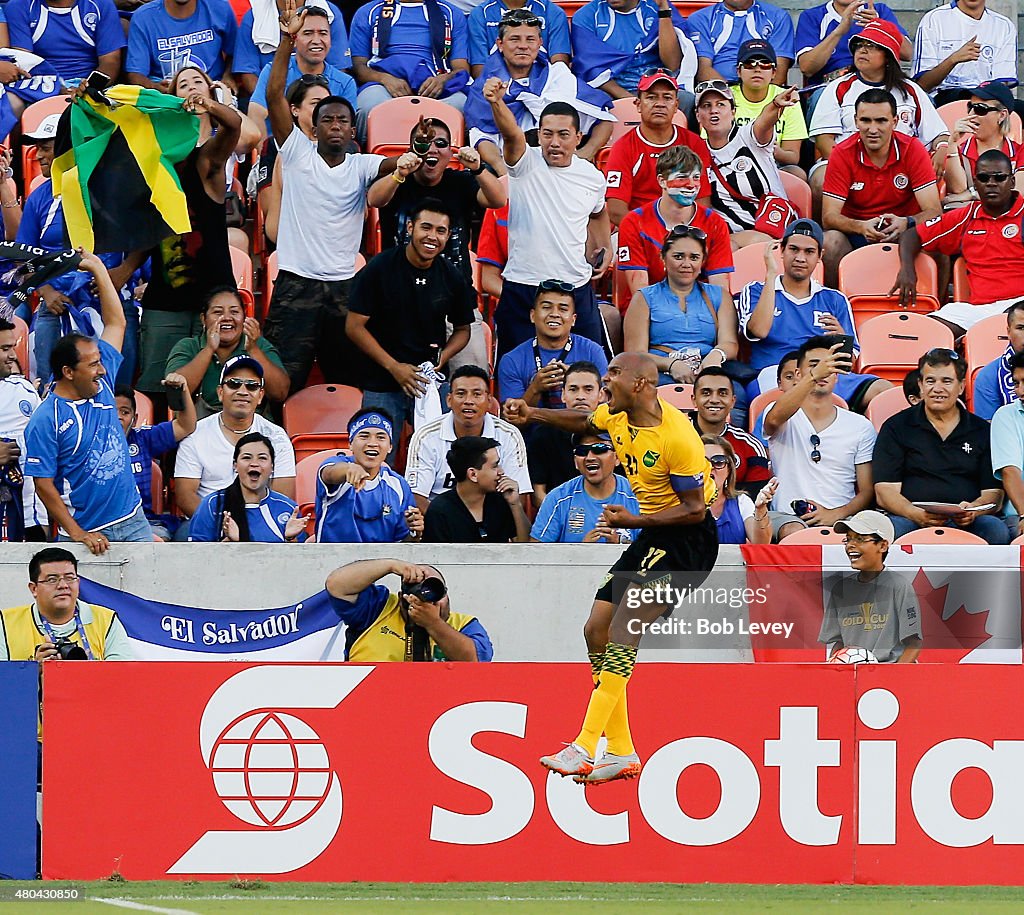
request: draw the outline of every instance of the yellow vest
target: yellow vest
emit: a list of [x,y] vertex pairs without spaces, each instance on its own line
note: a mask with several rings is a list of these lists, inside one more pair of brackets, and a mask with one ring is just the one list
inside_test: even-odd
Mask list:
[[[27,605],[0,610],[0,622],[6,638],[9,659],[13,661],[33,660],[36,646],[46,638],[45,632],[37,625],[32,609],[33,605]],[[86,606],[91,610],[92,620],[87,623],[83,620],[83,627],[94,657],[98,660],[103,660],[105,652],[105,638],[115,616],[114,611],[101,606],[79,602],[81,606]],[[77,644],[81,643],[80,635],[76,632],[68,637]]]
[[[391,593],[376,620],[355,639],[348,652],[348,661],[374,663],[406,660],[407,634],[405,621],[401,614],[399,597],[396,593]],[[447,621],[452,627],[460,631],[476,617],[452,612]],[[438,646],[431,640],[432,660],[446,660]]]

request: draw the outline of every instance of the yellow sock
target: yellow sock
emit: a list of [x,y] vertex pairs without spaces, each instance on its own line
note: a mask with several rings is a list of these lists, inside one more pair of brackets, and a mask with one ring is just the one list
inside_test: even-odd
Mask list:
[[[593,757],[601,734],[605,732],[608,723],[624,695],[635,662],[637,650],[635,646],[608,643],[598,685],[591,697],[581,731],[575,742]],[[623,705],[623,714],[627,711]]]
[[605,731],[608,740],[607,749],[608,753],[619,756],[628,756],[635,752],[630,730],[627,707],[627,692],[623,691],[621,696],[606,724]]

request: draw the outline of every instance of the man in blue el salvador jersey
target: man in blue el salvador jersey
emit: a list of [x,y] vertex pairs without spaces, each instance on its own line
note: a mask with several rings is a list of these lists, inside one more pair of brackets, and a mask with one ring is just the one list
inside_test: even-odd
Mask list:
[[[83,255],[80,267],[92,274],[99,292],[104,330],[99,341],[76,333],[60,338],[51,354],[51,366],[55,381],[52,393],[32,415],[25,432],[27,456],[24,473],[35,478],[36,490],[50,517],[60,525],[63,539],[84,543],[94,555],[105,553],[111,541],[152,542],[152,535],[133,475],[111,383],[122,361],[120,350],[127,324],[121,302],[102,260],[92,253]],[[69,486],[70,511],[61,498],[61,489]]]
[[407,481],[384,462],[392,450],[393,422],[381,409],[363,409],[353,415],[348,425],[348,434],[352,455],[329,458],[318,471],[316,495],[317,541],[333,543],[418,541],[422,535],[424,521]]

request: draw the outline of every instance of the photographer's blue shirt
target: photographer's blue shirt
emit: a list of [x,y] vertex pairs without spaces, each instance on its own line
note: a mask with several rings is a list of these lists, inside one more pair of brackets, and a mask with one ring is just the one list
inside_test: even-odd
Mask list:
[[125,48],[126,41],[118,11],[112,0],[80,0],[68,9],[51,8],[42,0],[10,0],[5,9],[11,46],[28,50],[46,59],[64,80],[83,79],[96,69],[99,57]]
[[[239,27],[232,57],[232,73],[260,74],[265,66],[270,65],[275,51],[261,52],[253,40],[253,13],[251,9],[245,13]],[[327,62],[340,69],[351,68],[351,60],[348,35],[341,12],[334,4],[329,4],[334,14],[333,20],[330,25],[331,47],[326,57]]]
[[232,52],[236,41],[237,25],[233,10],[225,0],[197,0],[196,13],[185,19],[176,19],[166,12],[164,0],[150,0],[133,13],[128,38],[126,72],[138,74],[157,82],[169,78],[184,67],[197,67],[214,80],[220,80],[224,73],[226,60]]
[[411,489],[405,479],[386,465],[382,465],[376,478],[365,482],[360,490],[347,483],[328,488],[320,476],[325,468],[341,463],[354,463],[354,459],[346,455],[327,459],[318,471],[316,493],[317,543],[391,543],[403,541],[411,533],[404,513],[416,504]]
[[[570,480],[552,489],[541,505],[531,530],[531,538],[541,542],[581,543],[587,533],[597,525],[603,510],[607,505],[621,505],[634,514],[641,513],[628,479],[617,474],[612,474],[616,484],[615,490],[606,500],[597,500],[586,493],[582,475]],[[633,537],[632,529],[620,529],[621,542],[630,542]]]
[[34,412],[25,430],[26,447],[25,474],[37,478],[51,478],[59,493],[66,482],[69,488],[70,511],[76,523],[87,531],[101,530],[131,517],[140,507],[141,500],[131,469],[127,443],[119,421],[111,380],[115,378],[123,360],[120,352],[102,340],[97,340],[106,375],[99,380],[100,390],[94,397],[84,400],[68,400],[52,392]]
[[[284,542],[286,525],[296,507],[296,503],[289,498],[270,489],[267,494],[259,503],[247,504],[246,509],[249,532],[249,542],[278,543]],[[221,517],[223,509],[223,490],[217,490],[204,498],[191,520],[188,540],[196,542],[215,542],[221,539]],[[299,536],[300,541],[305,539],[304,534]]]

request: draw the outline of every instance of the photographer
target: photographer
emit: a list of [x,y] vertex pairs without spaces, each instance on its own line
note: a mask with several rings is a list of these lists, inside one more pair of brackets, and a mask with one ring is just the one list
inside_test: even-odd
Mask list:
[[0,611],[0,661],[44,661],[56,658],[67,660],[132,660],[132,655],[126,632],[114,611],[97,605],[91,605],[79,600],[79,582],[76,556],[63,548],[49,547],[35,554],[29,564],[29,588],[35,603]]
[[[451,612],[446,585],[440,572],[432,566],[411,564],[394,559],[354,561],[335,570],[327,578],[326,587],[334,608],[346,625],[346,660],[363,662],[448,660],[453,661],[491,661],[494,651],[486,631],[475,617]],[[376,582],[390,574],[400,575],[402,582],[399,594]]]

